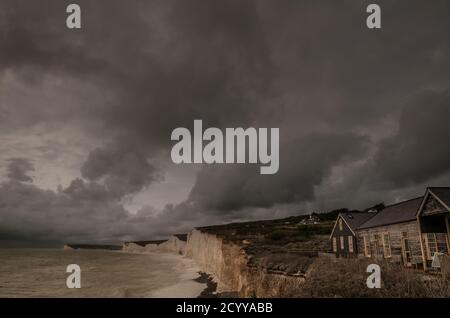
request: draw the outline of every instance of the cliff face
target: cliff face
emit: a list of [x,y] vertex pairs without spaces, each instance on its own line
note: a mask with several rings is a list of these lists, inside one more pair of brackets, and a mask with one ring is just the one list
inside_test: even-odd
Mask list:
[[185,254],[186,244],[186,242],[181,240],[176,236],[171,236],[167,241],[163,243],[156,246],[156,250],[162,252],[170,252],[178,254],[183,255]]
[[264,261],[253,262],[254,257],[247,254],[242,246],[232,242],[226,241],[214,234],[206,233],[199,230],[194,230],[189,233],[186,249],[186,256],[191,257],[202,270],[215,276],[218,284],[218,292],[237,292],[240,297],[280,297],[292,295],[293,291],[298,290],[305,280],[304,275],[300,273],[292,274],[284,268],[277,270],[270,269],[274,262],[267,261],[264,257],[259,260],[266,260]]
[[225,240],[222,235],[196,229],[187,234],[187,243],[185,236],[173,235],[166,241],[129,242],[123,244],[123,251],[140,253],[144,252],[166,252],[180,254],[192,259],[200,269],[200,270],[213,276],[217,283],[217,293],[231,293],[236,294],[240,297],[288,297],[294,295],[301,287],[305,280],[305,274],[311,263],[311,258],[287,253],[284,251],[280,253],[272,251],[248,254],[246,247],[252,242],[245,240]]
[[128,242],[123,244],[122,250],[126,252],[140,253],[145,252],[165,252],[174,253],[178,254],[183,255],[185,254],[186,242],[181,240],[176,236],[172,236],[166,241],[144,242],[145,243],[139,242]]
[[215,276],[218,283],[218,292],[245,292],[247,284],[247,280],[246,269],[247,259],[245,254],[240,247],[234,244],[224,244],[223,240],[212,234],[203,233],[198,230],[192,230],[188,236],[188,241],[186,251],[186,255],[194,260],[197,265],[204,271]]

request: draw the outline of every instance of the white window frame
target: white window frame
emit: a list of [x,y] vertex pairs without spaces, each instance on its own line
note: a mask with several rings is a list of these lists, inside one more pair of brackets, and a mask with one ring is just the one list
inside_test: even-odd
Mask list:
[[339,221],[339,230],[342,231],[343,231],[343,225],[342,218],[340,218]]
[[340,246],[341,250],[344,250],[345,248],[344,240],[344,236],[340,236]]
[[353,238],[352,236],[348,236],[348,240],[349,250],[350,253],[354,253],[354,249]]
[[333,237],[332,240],[332,244],[333,252],[337,252],[337,241],[336,237]]

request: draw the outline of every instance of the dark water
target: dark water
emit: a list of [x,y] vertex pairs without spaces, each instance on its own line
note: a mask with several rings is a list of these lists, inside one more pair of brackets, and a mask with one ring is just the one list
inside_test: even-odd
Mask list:
[[[65,251],[57,249],[0,249],[0,297],[195,297],[203,290],[204,285],[192,281],[196,276],[197,269],[189,261],[178,256],[166,254],[133,254],[116,251],[83,250],[71,251]],[[66,285],[66,280],[70,273],[66,273],[66,269],[69,264],[78,264],[81,269],[81,289],[69,289]]]

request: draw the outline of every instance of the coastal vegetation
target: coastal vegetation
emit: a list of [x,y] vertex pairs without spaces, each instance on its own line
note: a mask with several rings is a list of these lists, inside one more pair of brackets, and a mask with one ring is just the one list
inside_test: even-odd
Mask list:
[[367,288],[366,283],[367,274],[366,269],[369,263],[373,262],[373,260],[361,259],[337,259],[317,258],[311,265],[309,274],[302,287],[290,295],[285,295],[291,297],[346,297],[350,298],[363,297],[404,298],[423,298],[450,297],[450,280],[444,279],[441,275],[433,274],[426,274],[420,270],[410,269],[406,268],[399,264],[395,264],[390,262],[379,262],[381,269],[381,288],[377,289],[371,289]]

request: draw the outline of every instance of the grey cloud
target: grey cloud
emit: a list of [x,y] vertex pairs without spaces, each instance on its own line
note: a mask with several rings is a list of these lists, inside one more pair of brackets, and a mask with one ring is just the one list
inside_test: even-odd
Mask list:
[[135,215],[128,212],[115,198],[108,195],[103,186],[93,183],[88,184],[80,180],[74,180],[70,186],[59,191],[43,190],[32,184],[28,184],[15,181],[8,181],[0,184],[0,244],[25,244],[20,242],[32,241],[43,244],[60,245],[68,242],[79,243],[87,243],[98,242],[119,244],[124,241],[133,240],[144,240],[154,238],[166,238],[169,234],[187,231],[195,225],[205,225],[211,222],[217,223],[221,219],[202,215],[195,206],[184,203],[176,206],[170,205],[158,213],[146,206]]
[[27,174],[30,172],[35,170],[34,169],[33,165],[30,160],[29,160],[25,158],[13,158],[8,160],[7,173],[7,177],[12,180],[14,181],[29,182],[33,182],[33,178]]
[[91,239],[96,241],[111,240],[115,237],[114,228],[115,222],[120,222],[127,217],[127,213],[120,205],[104,200],[100,201],[86,200],[75,195],[69,195],[64,192],[56,192],[48,190],[43,190],[33,185],[11,181],[0,184],[0,218],[1,222],[0,232],[14,232],[17,236],[32,237],[40,240],[59,241],[69,240],[82,241]]
[[[75,227],[80,234],[90,236],[95,226],[108,228],[103,234],[107,237],[169,232],[206,221],[213,222],[270,215],[270,211],[284,204],[305,207],[341,204],[340,197],[351,201],[356,189],[364,189],[357,204],[372,204],[371,194],[393,198],[393,193],[407,192],[448,171],[447,130],[449,73],[442,71],[450,68],[450,41],[448,37],[450,6],[447,0],[435,0],[432,5],[424,1],[378,1],[383,9],[383,29],[378,31],[368,30],[364,23],[368,1],[209,1],[78,1],[83,11],[83,30],[71,31],[64,27],[65,3],[57,0],[40,1],[38,5],[27,1],[0,0],[3,11],[0,21],[0,73],[7,79],[11,76],[22,84],[20,92],[28,88],[34,92],[22,100],[13,95],[0,100],[0,120],[12,131],[48,122],[69,123],[86,133],[106,141],[88,154],[81,171],[83,179],[77,179],[59,192],[48,193],[38,188],[10,183],[2,185],[2,191],[11,194],[12,189],[20,190],[52,211],[65,210],[61,205],[90,214],[101,221]],[[158,180],[160,174],[153,160],[170,149],[170,132],[177,127],[191,127],[194,119],[202,119],[205,126],[226,127],[279,127],[282,134],[280,173],[271,177],[259,175],[253,166],[203,166],[187,201],[154,214],[144,209],[134,218],[128,216],[118,201],[128,194],[134,194]],[[55,98],[58,85],[71,88],[71,98],[78,95],[80,101],[68,103],[62,95]],[[51,229],[61,235],[60,227],[75,235],[65,225],[68,221],[52,215],[56,219]],[[399,119],[399,131],[384,131],[382,124],[387,118],[395,122]],[[340,176],[347,187],[337,190],[334,169],[346,167]],[[35,211],[34,205],[23,204],[16,217],[26,220],[26,211]],[[432,90],[404,106],[404,100],[425,89]],[[43,76],[58,84],[42,86]],[[47,226],[30,217],[41,228]],[[391,136],[379,143],[383,136]]]
[[152,182],[161,179],[155,167],[148,162],[148,149],[140,149],[125,142],[122,144],[109,144],[101,148],[97,148],[90,152],[86,161],[81,168],[82,177],[92,181],[103,181],[109,193],[119,198],[125,195],[135,193],[141,190]]
[[109,192],[106,187],[95,182],[86,182],[83,180],[78,178],[73,180],[72,180],[68,187],[62,190],[62,192],[68,195],[71,199],[79,201],[84,201],[93,202],[97,201],[100,202],[104,201],[107,202],[111,200],[116,199],[116,197],[113,193]]
[[445,90],[428,90],[413,96],[409,102],[404,106],[399,122],[398,132],[393,136],[383,141],[380,145],[379,151],[376,157],[376,170],[383,174],[384,178],[390,181],[396,186],[402,186],[420,183],[445,174],[450,171],[450,152],[448,147],[450,132],[448,121],[450,117],[450,89]]
[[259,175],[259,166],[242,165],[238,168],[231,166],[211,166],[203,169],[199,174],[197,181],[190,194],[189,200],[196,202],[206,211],[216,210],[225,211],[239,210],[246,207],[261,207],[268,208],[278,203],[297,203],[314,200],[314,187],[319,185],[330,172],[332,167],[346,160],[352,161],[361,158],[367,150],[368,140],[364,137],[353,135],[339,135],[314,134],[295,139],[280,145],[280,171],[274,175]]
[[[144,139],[146,143],[167,145],[171,128],[191,122],[195,118],[201,118],[218,125],[233,122],[247,122],[257,110],[257,99],[261,98],[271,80],[273,70],[265,37],[255,2],[228,1],[213,4],[207,1],[192,1],[188,3],[165,1],[155,1],[145,4],[134,2],[133,7],[120,1],[109,1],[107,14],[102,4],[85,1],[79,3],[84,11],[84,32],[71,32],[59,26],[65,11],[64,4],[59,1],[48,1],[49,5],[37,8],[24,2],[5,1],[7,25],[2,46],[4,68],[13,70],[25,76],[44,72],[61,76],[69,76],[87,80],[99,89],[115,96],[116,101],[103,105],[79,110],[87,116],[96,116],[110,129],[125,130],[136,138]],[[124,19],[128,23],[116,23]],[[147,13],[153,20],[146,18]]]

